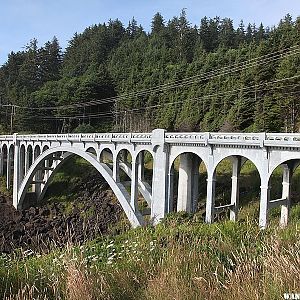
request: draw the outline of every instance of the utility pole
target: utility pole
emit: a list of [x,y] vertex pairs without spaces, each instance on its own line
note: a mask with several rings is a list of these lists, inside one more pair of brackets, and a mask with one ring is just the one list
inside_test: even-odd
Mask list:
[[16,105],[11,105],[11,114],[10,127],[10,131],[12,135],[13,132],[13,125],[16,108]]

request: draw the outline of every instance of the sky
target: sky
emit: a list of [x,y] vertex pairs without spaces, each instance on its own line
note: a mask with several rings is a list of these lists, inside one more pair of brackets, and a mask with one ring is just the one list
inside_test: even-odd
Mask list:
[[8,53],[21,51],[31,39],[36,38],[41,46],[56,35],[63,49],[67,46],[68,42],[76,32],[81,33],[87,26],[106,22],[110,19],[120,19],[126,26],[133,16],[146,31],[150,30],[152,18],[156,12],[160,12],[166,21],[175,16],[179,16],[182,9],[186,9],[188,20],[194,25],[199,26],[201,18],[205,16],[210,17],[220,16],[221,18],[226,17],[232,18],[236,27],[242,18],[245,24],[252,23],[258,24],[262,23],[267,26],[277,25],[280,19],[289,13],[295,18],[300,15],[300,0],[197,0],[75,0],[0,0],[0,65],[6,62]]

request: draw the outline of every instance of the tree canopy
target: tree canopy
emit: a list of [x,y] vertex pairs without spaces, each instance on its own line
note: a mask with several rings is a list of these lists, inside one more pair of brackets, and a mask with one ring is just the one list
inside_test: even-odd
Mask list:
[[37,39],[32,39],[22,51],[10,53],[6,62],[0,69],[0,127],[2,132],[66,132],[77,131],[81,128],[98,131],[147,131],[157,127],[178,131],[270,131],[297,132],[300,128],[299,84],[300,70],[300,17],[293,19],[291,15],[287,15],[280,20],[278,26],[270,28],[260,24],[246,24],[241,20],[235,29],[233,19],[217,17],[213,18],[203,17],[196,27],[189,22],[185,9],[180,14],[167,21],[159,12],[153,16],[150,32],[146,32],[134,17],[125,27],[119,20],[110,20],[106,23],[90,26],[81,33],[75,33],[64,52],[60,47],[58,39],[54,37],[39,48]]

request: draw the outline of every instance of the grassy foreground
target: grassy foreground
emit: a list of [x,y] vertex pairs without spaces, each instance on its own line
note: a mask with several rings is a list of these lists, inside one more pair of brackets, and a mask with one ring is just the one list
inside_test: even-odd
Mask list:
[[266,231],[260,231],[255,223],[246,219],[236,223],[228,221],[207,225],[200,222],[201,216],[190,216],[183,214],[170,215],[165,221],[156,227],[147,227],[128,230],[118,235],[100,238],[81,246],[67,245],[66,249],[55,249],[48,253],[36,253],[32,251],[18,251],[12,255],[2,255],[0,259],[0,290],[2,299],[68,299],[72,300],[103,299],[268,299],[282,299],[285,292],[300,292],[300,225],[299,206],[294,206],[291,221],[287,229],[281,229],[276,225],[271,225]]

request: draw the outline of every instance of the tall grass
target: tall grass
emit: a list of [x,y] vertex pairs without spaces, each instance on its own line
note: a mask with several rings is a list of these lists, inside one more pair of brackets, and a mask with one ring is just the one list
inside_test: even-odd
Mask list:
[[274,225],[265,231],[260,231],[254,223],[246,220],[235,223],[229,221],[211,225],[200,223],[194,217],[183,214],[176,214],[168,217],[165,221],[154,228],[146,227],[128,231],[113,237],[103,237],[80,246],[70,245],[64,249],[56,249],[49,253],[18,252],[13,255],[3,255],[0,260],[0,291],[3,299],[68,299],[72,300],[109,299],[228,299],[282,299],[285,292],[300,292],[300,222],[294,219],[286,229],[281,229]]

